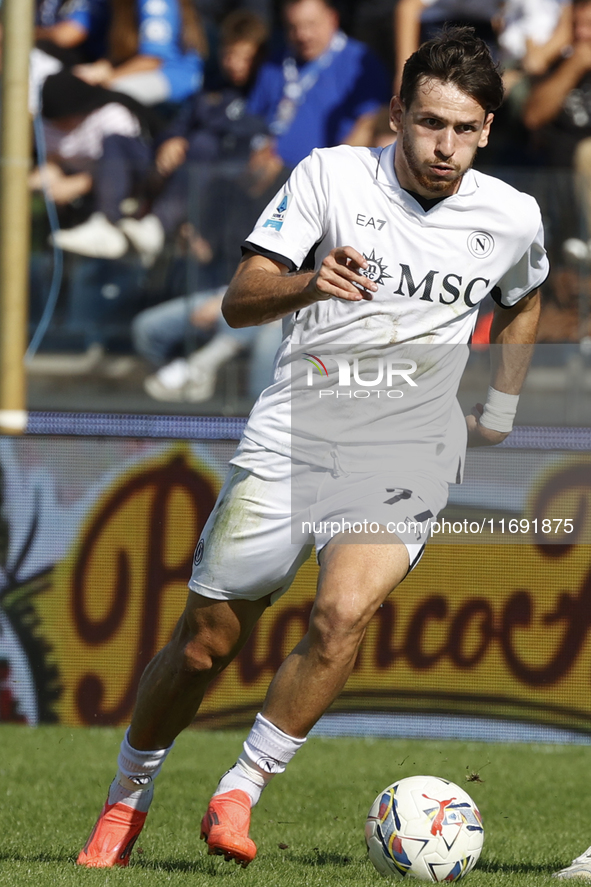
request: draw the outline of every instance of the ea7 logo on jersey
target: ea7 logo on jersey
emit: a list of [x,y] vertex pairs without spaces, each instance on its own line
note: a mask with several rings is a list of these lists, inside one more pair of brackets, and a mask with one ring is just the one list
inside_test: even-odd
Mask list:
[[376,258],[375,253],[373,249],[368,257],[364,252],[363,254],[368,263],[368,267],[365,269],[359,269],[361,274],[377,284],[382,284],[385,279],[391,278],[390,274],[386,273],[387,265],[382,264],[384,258]]
[[359,212],[356,217],[356,225],[363,227],[372,227],[379,231],[386,225],[386,220],[380,219],[370,216],[369,217]]
[[285,194],[281,201],[276,208],[276,209],[271,218],[265,221],[263,227],[270,227],[278,231],[282,229],[284,218],[289,206],[291,199],[291,194]]
[[476,231],[469,235],[467,243],[469,250],[474,257],[483,259],[488,257],[493,251],[495,244],[493,237],[488,233],[481,231]]

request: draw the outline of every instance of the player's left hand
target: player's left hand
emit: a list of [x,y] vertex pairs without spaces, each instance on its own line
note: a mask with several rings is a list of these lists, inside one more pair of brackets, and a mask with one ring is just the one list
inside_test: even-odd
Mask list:
[[470,414],[465,417],[468,431],[468,447],[491,446],[497,445],[507,438],[508,433],[500,432],[490,429],[480,424],[480,418],[484,410],[484,405],[478,402],[473,408]]

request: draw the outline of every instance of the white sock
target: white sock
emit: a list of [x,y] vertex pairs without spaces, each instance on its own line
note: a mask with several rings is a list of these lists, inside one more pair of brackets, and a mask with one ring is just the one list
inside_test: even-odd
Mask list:
[[236,764],[223,776],[214,792],[214,796],[235,789],[240,789],[249,795],[252,807],[256,805],[264,788],[275,774],[283,772],[291,759],[306,740],[290,736],[278,728],[259,713],[256,717],[255,722],[243,746],[243,750]]
[[147,812],[152,799],[153,791],[153,783],[174,743],[169,748],[144,751],[133,748],[128,741],[128,729],[121,743],[118,759],[118,773],[110,787],[108,799],[109,804],[123,803],[142,812]]

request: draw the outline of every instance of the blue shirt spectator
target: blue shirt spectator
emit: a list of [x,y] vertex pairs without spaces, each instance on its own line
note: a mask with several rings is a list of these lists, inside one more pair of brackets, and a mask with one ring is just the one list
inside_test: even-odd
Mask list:
[[277,150],[287,165],[294,166],[316,147],[329,147],[350,140],[355,126],[361,117],[374,112],[391,98],[388,77],[382,63],[361,43],[348,37],[339,29],[336,11],[324,0],[290,0],[284,11],[288,43],[287,48],[262,65],[248,103],[249,112],[264,117],[277,140]]
[[65,20],[77,23],[88,33],[84,45],[85,53],[89,60],[97,59],[103,57],[106,51],[108,29],[110,21],[110,13],[108,0],[70,0],[64,3],[59,14],[60,20]]
[[[105,56],[107,48],[107,36],[110,20],[110,11],[109,0],[58,0],[38,0],[36,10],[36,39],[54,42],[63,48],[78,47],[81,54],[80,58],[90,62]],[[61,26],[65,23],[71,23],[79,28],[79,35],[77,39],[74,31],[65,36]]]
[[207,53],[207,42],[198,13],[191,0],[110,0],[112,22],[109,31],[109,45],[107,57],[85,65],[77,65],[73,70],[74,75],[92,86],[100,86],[131,97],[143,105],[152,106],[165,102],[180,103],[200,89],[203,76],[203,61]]
[[180,102],[197,91],[201,87],[203,71],[203,60],[195,50],[185,50],[182,45],[182,19],[178,3],[173,0],[138,0],[139,44],[137,53],[162,59],[161,71],[170,84],[170,92],[169,101]]

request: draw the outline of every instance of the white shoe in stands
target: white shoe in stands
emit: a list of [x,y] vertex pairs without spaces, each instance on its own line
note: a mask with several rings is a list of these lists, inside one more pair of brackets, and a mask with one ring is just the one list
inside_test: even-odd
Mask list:
[[115,225],[111,224],[105,215],[101,213],[94,213],[85,223],[70,229],[61,229],[50,235],[50,241],[65,251],[89,257],[115,259],[122,257],[128,250],[129,244],[127,238]]
[[165,231],[158,217],[154,215],[148,215],[140,220],[132,218],[124,218],[119,221],[118,226],[138,252],[145,267],[151,267],[162,250],[165,242]]

